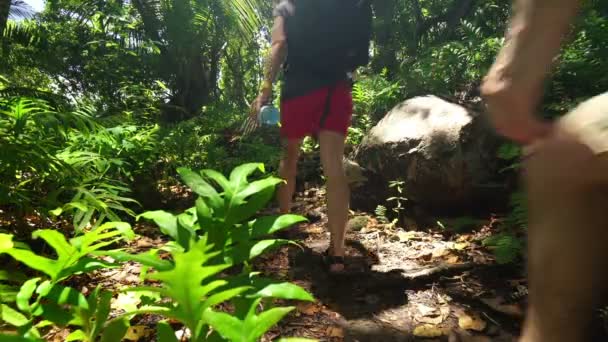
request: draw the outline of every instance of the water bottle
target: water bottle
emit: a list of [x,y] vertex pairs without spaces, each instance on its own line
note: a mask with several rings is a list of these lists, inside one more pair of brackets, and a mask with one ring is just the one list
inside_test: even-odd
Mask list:
[[262,107],[258,116],[258,120],[259,124],[269,126],[277,126],[280,121],[280,112],[276,107],[271,104],[267,104]]

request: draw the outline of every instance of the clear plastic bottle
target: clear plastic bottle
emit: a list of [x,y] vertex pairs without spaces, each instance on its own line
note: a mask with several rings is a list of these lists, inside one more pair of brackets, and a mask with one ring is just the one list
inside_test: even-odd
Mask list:
[[269,126],[277,126],[280,121],[280,112],[276,107],[271,104],[267,104],[262,107],[258,116],[259,124]]

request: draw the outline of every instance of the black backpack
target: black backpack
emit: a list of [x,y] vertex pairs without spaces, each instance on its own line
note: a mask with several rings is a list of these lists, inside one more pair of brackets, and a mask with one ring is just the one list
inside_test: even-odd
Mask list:
[[345,73],[353,71],[369,63],[369,52],[371,36],[372,12],[369,0],[295,0],[295,12],[286,19],[286,28],[288,47],[287,67],[289,71],[309,73],[331,77],[344,77]]

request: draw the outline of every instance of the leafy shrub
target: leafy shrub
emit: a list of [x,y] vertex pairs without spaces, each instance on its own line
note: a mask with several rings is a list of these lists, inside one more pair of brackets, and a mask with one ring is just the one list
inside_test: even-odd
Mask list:
[[[53,230],[36,230],[31,237],[43,239],[55,251],[56,259],[50,258],[36,254],[25,245],[14,242],[12,235],[0,234],[0,254],[6,254],[32,269],[41,272],[42,276],[29,279],[23,283],[14,298],[14,305],[2,304],[0,313],[3,322],[17,328],[16,334],[25,338],[24,341],[41,341],[41,330],[50,325],[79,327],[66,340],[98,341],[98,336],[103,341],[118,341],[126,332],[127,322],[120,318],[109,321],[111,293],[102,291],[99,287],[87,297],[74,288],[62,285],[63,281],[80,274],[92,272],[99,269],[119,266],[119,264],[105,261],[101,258],[111,252],[105,248],[127,239],[132,239],[135,235],[127,223],[110,222],[68,241],[61,233]],[[0,335],[0,338],[8,338],[8,335]]]
[[[166,290],[160,290],[162,295],[168,298],[170,304],[156,307],[146,312],[171,312],[170,316],[184,323],[192,333],[192,341],[202,341],[212,326],[215,335],[212,339],[222,338],[235,341],[255,341],[294,307],[276,308],[257,313],[257,309],[264,298],[312,300],[311,296],[298,286],[262,278],[250,269],[250,262],[265,252],[290,242],[286,240],[268,238],[269,235],[303,221],[303,217],[290,215],[261,217],[251,220],[254,215],[267,204],[274,194],[274,187],[282,181],[272,176],[250,182],[247,178],[257,170],[264,171],[263,164],[243,164],[234,169],[228,179],[217,171],[206,169],[199,174],[187,168],[178,169],[183,181],[199,196],[195,206],[176,216],[164,211],[145,212],[142,217],[154,220],[164,234],[169,235],[173,241],[167,245],[174,257],[175,267],[151,277],[165,282]],[[213,310],[213,306],[225,301],[231,301],[235,308],[235,313],[231,315]],[[244,263],[240,274],[218,278],[221,271]],[[192,270],[200,267],[197,277],[192,277]],[[158,326],[162,330],[168,330],[167,326]]]
[[520,238],[510,233],[501,233],[482,240],[482,245],[492,251],[496,259],[499,264],[506,264],[514,262],[521,254],[523,250],[523,244]]
[[391,109],[399,102],[402,101],[403,89],[401,82],[388,79],[388,70],[384,69],[382,73],[377,75],[373,74],[365,74],[359,77],[355,83],[352,90],[354,108],[353,127],[361,129],[365,132],[375,124]]
[[73,217],[75,229],[80,230],[92,221],[96,226],[107,220],[120,221],[122,215],[134,216],[132,208],[136,203],[133,199],[126,197],[134,174],[145,172],[155,159],[157,126],[142,128],[134,126],[121,126],[105,128],[93,120],[92,110],[85,107],[71,111],[60,111],[40,100],[17,97],[0,99],[0,143],[3,147],[0,153],[0,206],[11,206],[19,211],[18,217],[23,217],[25,212],[36,211],[43,213],[53,208],[52,215],[67,213]]
[[[131,318],[142,313],[152,313],[183,323],[190,331],[190,341],[256,341],[295,307],[272,306],[271,299],[296,300],[313,300],[312,296],[299,286],[262,277],[250,267],[251,261],[270,249],[291,242],[284,240],[269,238],[269,235],[303,221],[304,217],[289,215],[252,218],[267,204],[281,180],[271,177],[248,181],[249,177],[257,170],[263,171],[262,164],[245,164],[234,169],[228,178],[213,170],[204,170],[200,174],[180,167],[179,172],[185,182],[199,197],[195,206],[177,215],[162,211],[147,212],[140,216],[156,221],[162,232],[173,238],[165,246],[135,256],[120,249],[104,249],[135,235],[127,223],[107,223],[92,229],[68,241],[58,232],[50,230],[36,231],[33,236],[43,238],[55,251],[58,258],[52,259],[36,254],[21,244],[14,243],[11,235],[0,235],[0,251],[45,275],[26,280],[14,296],[7,295],[0,314],[3,322],[16,327],[15,339],[26,341],[39,341],[43,329],[50,325],[70,328],[72,331],[67,340],[96,341],[119,341],[126,332]],[[143,278],[159,282],[159,286],[144,286],[127,288],[122,291],[147,298],[110,318],[110,305],[113,294],[98,287],[88,296],[60,283],[76,275],[108,267],[116,267],[126,261],[134,261],[143,264]],[[174,331],[165,320],[157,325],[159,341],[177,341]],[[234,309],[230,313],[217,309],[228,304]],[[114,262],[103,261],[102,256],[114,258]],[[161,251],[170,254],[169,258],[160,255]],[[10,335],[0,335],[0,338],[9,339]],[[5,285],[14,292],[15,286]]]

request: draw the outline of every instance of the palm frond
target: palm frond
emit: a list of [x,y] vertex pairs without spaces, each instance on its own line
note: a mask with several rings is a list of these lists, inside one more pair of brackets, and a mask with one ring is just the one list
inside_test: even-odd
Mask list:
[[1,37],[11,43],[16,43],[20,44],[24,46],[29,46],[37,44],[42,41],[42,33],[39,24],[33,21],[22,21],[18,22],[14,21],[10,21],[6,23],[6,27]]
[[249,37],[259,32],[262,22],[260,12],[261,4],[261,0],[234,0],[232,1],[227,1],[228,8],[232,14],[236,17],[239,28],[242,33]]
[[32,18],[35,13],[34,9],[28,4],[22,0],[10,0],[11,4],[9,15],[9,18],[15,19],[16,18],[22,18],[27,19]]

